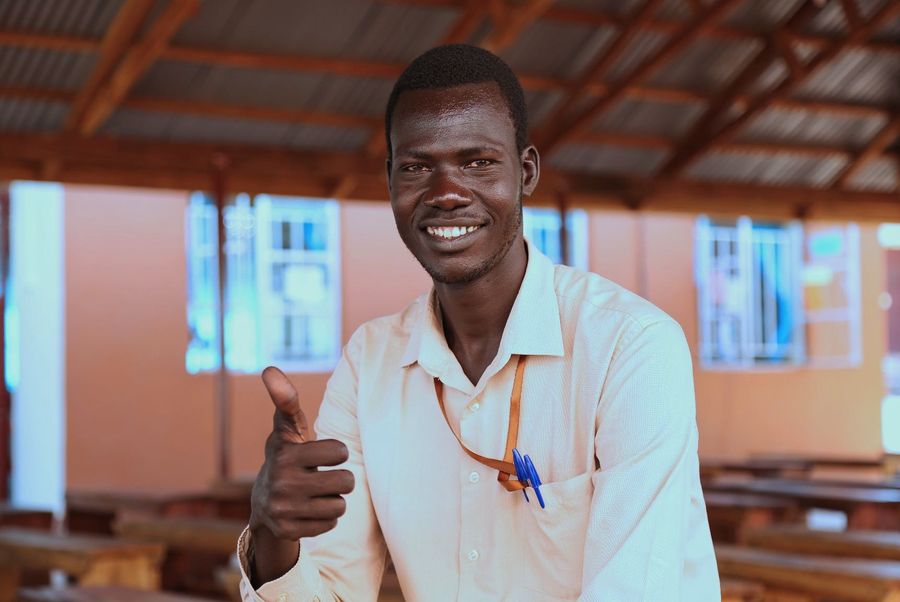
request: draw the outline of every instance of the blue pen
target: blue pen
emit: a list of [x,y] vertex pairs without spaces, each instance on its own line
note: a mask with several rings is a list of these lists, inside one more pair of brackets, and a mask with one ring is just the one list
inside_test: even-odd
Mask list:
[[526,454],[524,457],[525,466],[529,476],[529,480],[542,509],[546,507],[540,489],[541,481],[534,465],[530,457]]
[[[527,487],[528,483],[528,474],[526,466],[519,451],[515,448],[512,450],[513,454],[513,461],[516,472],[517,478],[521,482]],[[526,501],[530,503],[526,490],[523,487],[522,491]]]

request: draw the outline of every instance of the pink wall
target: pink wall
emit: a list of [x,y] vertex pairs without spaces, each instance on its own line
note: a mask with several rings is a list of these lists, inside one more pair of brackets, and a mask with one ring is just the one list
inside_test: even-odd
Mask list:
[[[185,324],[184,193],[68,185],[66,198],[68,485],[72,488],[182,489],[203,487],[215,477],[213,379],[208,375],[188,376],[183,365],[188,332]],[[883,257],[875,239],[875,226],[862,226],[864,362],[860,368],[839,371],[805,370],[747,373],[695,371],[702,453],[707,456],[738,456],[757,451],[872,454],[879,450],[880,359],[884,349],[885,318],[875,301],[884,284]],[[589,226],[592,269],[648,297],[681,322],[692,346],[696,345],[696,303],[692,275],[693,220],[691,216],[604,211],[592,213]],[[398,239],[389,206],[351,201],[342,204],[343,339],[365,320],[396,311],[430,286],[428,278]],[[231,380],[233,395],[232,465],[234,474],[254,474],[262,460],[262,446],[271,424],[271,405],[256,375],[236,375]],[[291,374],[311,421],[314,417],[327,379],[327,374]]]

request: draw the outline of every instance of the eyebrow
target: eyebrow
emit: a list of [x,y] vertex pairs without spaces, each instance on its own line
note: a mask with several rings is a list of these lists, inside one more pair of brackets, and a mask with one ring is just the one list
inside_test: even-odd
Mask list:
[[[487,154],[498,154],[503,151],[499,146],[487,145],[479,145],[477,146],[467,147],[457,150],[454,154],[459,157],[469,157]],[[424,160],[432,157],[433,153],[418,149],[398,149],[397,156],[405,157]]]

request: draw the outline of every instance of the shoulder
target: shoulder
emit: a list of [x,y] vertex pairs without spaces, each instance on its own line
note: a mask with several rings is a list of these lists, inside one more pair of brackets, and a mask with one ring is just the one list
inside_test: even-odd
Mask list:
[[371,350],[375,347],[382,347],[389,345],[396,347],[399,341],[404,346],[418,322],[430,299],[430,293],[423,293],[401,310],[393,314],[378,317],[362,323],[349,338],[347,345],[348,350]]

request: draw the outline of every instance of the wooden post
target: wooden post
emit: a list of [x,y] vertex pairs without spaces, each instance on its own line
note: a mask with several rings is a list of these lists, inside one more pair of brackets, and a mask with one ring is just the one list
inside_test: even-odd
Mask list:
[[10,240],[11,230],[10,223],[11,213],[10,209],[11,203],[9,183],[0,183],[0,501],[8,500],[9,496],[9,480],[11,472],[11,394],[7,388],[5,379],[6,367],[5,344],[6,339],[5,322],[5,313],[8,300],[10,257]]
[[226,326],[225,322],[227,270],[226,257],[226,232],[224,214],[226,203],[226,174],[229,161],[225,154],[215,154],[212,159],[213,175],[213,184],[212,188],[217,210],[218,243],[217,248],[218,272],[218,352],[219,368],[217,372],[215,393],[217,422],[217,470],[216,475],[218,480],[223,481],[230,477],[230,395],[226,357]]

